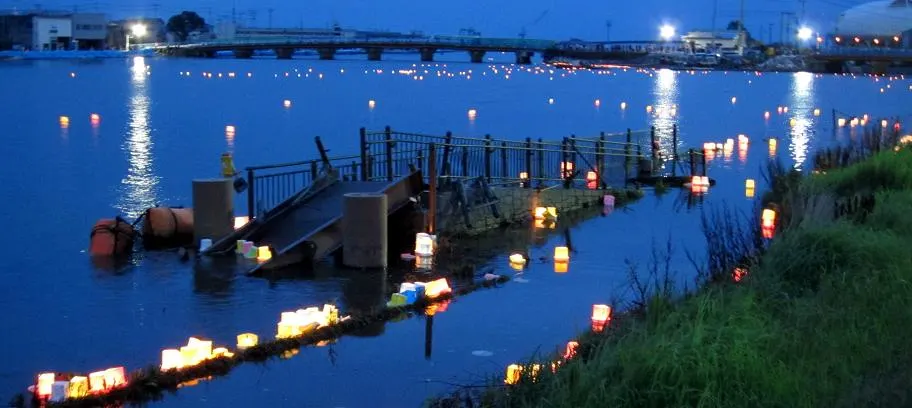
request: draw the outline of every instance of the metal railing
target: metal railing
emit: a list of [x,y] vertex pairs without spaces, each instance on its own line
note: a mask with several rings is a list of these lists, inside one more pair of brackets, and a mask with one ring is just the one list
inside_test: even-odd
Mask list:
[[[322,159],[250,167],[245,168],[247,186],[247,204],[248,216],[252,218],[268,211],[311,184],[319,175],[322,170]],[[343,180],[356,180],[359,173],[359,156],[344,156],[330,159],[330,163],[339,173],[339,177]]]
[[192,48],[221,47],[235,45],[291,45],[303,47],[315,47],[324,46],[337,48],[344,47],[360,48],[372,45],[380,46],[427,47],[433,48],[462,47],[471,47],[489,49],[504,49],[538,51],[555,47],[557,42],[548,40],[521,39],[477,38],[434,38],[402,39],[394,38],[336,37],[330,38],[320,37],[292,36],[268,36],[252,38],[240,38],[170,45],[162,48]]

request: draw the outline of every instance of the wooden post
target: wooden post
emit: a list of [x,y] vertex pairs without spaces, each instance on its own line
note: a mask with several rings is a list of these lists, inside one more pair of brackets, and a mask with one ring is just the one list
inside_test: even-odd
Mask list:
[[437,159],[436,146],[434,143],[430,143],[429,147],[428,166],[429,191],[428,204],[428,232],[432,234],[436,231],[437,193]]
[[367,181],[370,177],[367,164],[368,162],[369,150],[369,146],[367,142],[366,130],[363,126],[359,129],[360,143],[360,153],[362,166],[361,167],[361,172],[360,177],[362,181]]
[[385,132],[386,162],[386,166],[387,180],[391,182],[394,178],[393,161],[393,150],[394,144],[392,140],[392,132],[390,126],[386,126],[384,132]]
[[452,134],[450,131],[446,131],[445,142],[443,153],[441,174],[443,177],[450,175],[450,154],[452,142]]
[[490,184],[491,178],[491,154],[493,150],[491,147],[491,143],[492,143],[490,135],[486,135],[485,134],[483,164],[484,162],[484,176],[486,181]]
[[533,176],[532,167],[533,154],[531,138],[527,137],[525,144],[526,148],[525,161],[525,171],[527,174],[527,179],[525,183],[525,188],[531,188],[531,181]]
[[310,162],[311,182],[312,182],[316,181],[319,175],[319,173],[318,166],[316,161],[312,161]]
[[508,161],[507,146],[506,142],[502,142],[501,147],[501,177],[502,181],[505,180],[510,179]]
[[247,196],[248,219],[253,220],[255,216],[256,212],[255,203],[255,181],[254,170],[250,169],[247,169],[247,185],[248,183]]

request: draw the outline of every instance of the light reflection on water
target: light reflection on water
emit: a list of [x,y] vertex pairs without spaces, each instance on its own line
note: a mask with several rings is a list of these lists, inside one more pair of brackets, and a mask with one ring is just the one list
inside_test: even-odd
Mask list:
[[134,219],[142,214],[146,208],[155,206],[158,202],[158,188],[159,178],[154,171],[150,120],[150,101],[148,87],[147,67],[143,57],[135,57],[131,69],[131,93],[128,104],[129,116],[129,121],[127,129],[127,137],[123,145],[123,150],[127,153],[129,165],[126,177],[122,180],[121,193],[116,206],[130,219]]
[[806,72],[797,72],[792,75],[792,81],[789,108],[790,118],[789,122],[790,130],[790,150],[795,169],[801,170],[804,163],[807,158],[810,140],[815,131],[815,119],[812,112],[815,108],[814,74]]
[[663,69],[656,72],[654,76],[654,84],[653,95],[655,99],[654,106],[654,114],[652,124],[656,130],[656,135],[662,152],[665,157],[670,157],[673,152],[677,151],[682,142],[678,141],[679,146],[673,146],[673,130],[674,126],[677,122],[677,111],[679,91],[677,83],[677,72],[667,69]]

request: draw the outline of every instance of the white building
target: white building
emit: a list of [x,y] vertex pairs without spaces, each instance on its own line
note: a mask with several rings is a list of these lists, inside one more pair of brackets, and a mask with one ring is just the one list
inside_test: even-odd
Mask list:
[[912,0],[882,0],[862,4],[851,8],[842,13],[838,20],[833,40],[837,45],[852,46],[891,47],[911,47],[909,36],[912,26]]
[[72,20],[68,17],[56,17],[34,16],[32,23],[32,50],[45,50],[68,49],[72,40],[73,33],[72,26]]
[[349,38],[354,37],[355,32],[351,30],[344,30],[340,28],[268,28],[246,27],[230,22],[220,22],[215,25],[214,30],[214,34],[217,39],[230,41],[233,40],[245,40],[268,39],[289,37],[300,38]]
[[689,49],[693,52],[740,52],[744,47],[745,43],[744,39],[745,35],[741,32],[737,31],[721,31],[699,30],[687,33],[681,37],[685,47]]

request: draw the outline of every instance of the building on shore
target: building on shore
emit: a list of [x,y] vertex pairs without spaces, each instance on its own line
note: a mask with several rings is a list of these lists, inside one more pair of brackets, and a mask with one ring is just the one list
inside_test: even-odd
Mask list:
[[681,37],[682,40],[688,50],[693,53],[734,53],[741,54],[746,44],[744,32],[733,30],[714,31],[712,30],[698,30],[689,32]]
[[131,34],[132,27],[136,25],[143,25],[146,29],[146,35],[141,38],[130,38],[129,44],[154,43],[159,43],[166,42],[166,25],[163,19],[159,18],[133,18],[108,22],[106,29],[106,44],[109,49],[125,49],[127,44],[127,36]]
[[883,0],[865,3],[851,8],[842,13],[839,18],[834,33],[828,36],[827,41],[829,46],[844,47],[888,48],[912,48],[912,0]]
[[223,41],[247,41],[261,39],[292,38],[301,39],[326,39],[391,40],[428,39],[423,33],[414,31],[409,33],[405,33],[385,31],[363,31],[343,28],[337,24],[330,28],[275,28],[247,27],[231,22],[220,22],[215,25],[213,32],[215,39]]
[[0,14],[0,50],[48,50],[103,49],[105,36],[105,15],[98,13],[77,13],[43,10],[21,12],[17,11],[5,14]]

